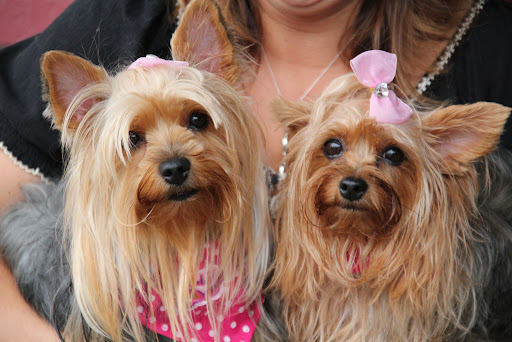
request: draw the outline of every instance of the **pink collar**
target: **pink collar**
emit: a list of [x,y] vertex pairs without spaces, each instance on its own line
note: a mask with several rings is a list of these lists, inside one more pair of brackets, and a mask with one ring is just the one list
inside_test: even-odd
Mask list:
[[[223,317],[218,316],[217,318],[220,340],[224,342],[249,342],[252,338],[261,315],[261,313],[256,302],[248,304],[239,302],[231,305],[227,315]],[[206,271],[204,266],[205,262],[201,262],[193,303],[191,308],[192,318],[194,325],[194,331],[188,331],[189,335],[192,336],[190,342],[213,342],[216,332],[212,329],[208,315],[204,293],[204,275]],[[152,304],[146,303],[142,296],[137,296],[137,311],[142,325],[159,334],[177,341],[185,341],[181,335],[174,336],[170,330],[169,320],[161,299],[157,293],[153,292],[151,298]],[[220,299],[224,290],[221,286],[215,294],[213,300],[214,302]],[[153,311],[154,315],[150,315]]]
[[[346,253],[346,259],[348,263],[349,262],[350,262],[352,258],[352,273],[355,274],[362,274],[363,270],[363,265],[361,264],[360,257],[360,251],[359,247],[355,247],[353,251],[351,250],[347,250]],[[369,265],[370,261],[370,256],[368,255],[366,259],[366,269]]]

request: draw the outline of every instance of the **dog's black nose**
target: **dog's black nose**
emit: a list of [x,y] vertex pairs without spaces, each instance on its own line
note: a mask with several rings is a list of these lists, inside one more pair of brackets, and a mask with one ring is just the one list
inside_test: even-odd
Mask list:
[[346,199],[352,201],[358,200],[362,198],[368,188],[368,184],[364,180],[360,178],[348,177],[344,177],[341,181],[339,185],[339,189],[342,196]]
[[182,185],[188,177],[191,165],[190,161],[186,158],[174,158],[163,162],[159,167],[159,171],[160,173],[167,183],[174,185]]

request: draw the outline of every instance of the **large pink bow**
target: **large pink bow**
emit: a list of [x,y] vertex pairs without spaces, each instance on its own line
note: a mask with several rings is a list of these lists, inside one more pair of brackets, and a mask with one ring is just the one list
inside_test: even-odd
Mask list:
[[185,61],[175,61],[162,59],[154,55],[146,55],[148,56],[139,58],[131,64],[128,68],[128,69],[132,69],[138,67],[152,67],[160,65],[168,65],[174,67],[186,67],[190,64],[189,63]]
[[358,80],[364,85],[374,89],[373,93],[370,100],[370,108],[369,115],[376,118],[376,122],[396,124],[401,124],[408,120],[412,113],[412,109],[397,97],[395,93],[389,88],[388,84],[392,82],[396,74],[397,64],[397,56],[394,54],[379,50],[372,50],[361,53],[350,61],[351,66]]

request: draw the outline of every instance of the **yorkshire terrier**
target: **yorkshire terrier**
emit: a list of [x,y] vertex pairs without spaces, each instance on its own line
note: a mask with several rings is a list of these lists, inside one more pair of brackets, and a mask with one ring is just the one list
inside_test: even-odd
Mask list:
[[246,101],[235,89],[239,73],[236,47],[216,5],[209,1],[197,0],[188,6],[171,41],[173,58],[191,63],[167,61],[156,58],[142,58],[113,76],[82,58],[64,52],[52,51],[45,54],[41,64],[49,105],[45,114],[62,133],[62,143],[68,155],[64,179],[58,184],[26,188],[27,203],[18,206],[3,217],[0,228],[1,253],[14,274],[25,297],[68,341],[170,339],[177,341],[247,341],[259,334],[255,329],[263,313],[261,293],[270,257],[270,235],[266,189],[258,147],[261,143],[257,125],[249,113]]
[[[272,284],[280,292],[283,316],[291,341],[449,341],[512,336],[512,155],[506,151],[493,152],[511,109],[492,102],[413,110],[390,93],[394,74],[383,82],[378,74],[368,86],[370,78],[349,73],[334,80],[314,104],[292,102],[281,99],[274,101],[274,111],[288,129],[291,138],[285,159],[286,173],[278,194],[277,233],[274,277]],[[381,51],[376,62],[391,57]],[[372,67],[366,65],[363,71],[371,74]]]

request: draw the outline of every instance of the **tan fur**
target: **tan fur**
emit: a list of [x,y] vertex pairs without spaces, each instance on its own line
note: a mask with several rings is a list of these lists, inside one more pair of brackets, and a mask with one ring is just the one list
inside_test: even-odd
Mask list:
[[[476,285],[471,278],[473,264],[471,249],[475,236],[470,223],[476,212],[475,201],[478,189],[475,170],[471,163],[494,149],[510,109],[499,105],[482,103],[466,106],[456,106],[415,114],[403,125],[380,124],[368,115],[370,91],[361,86],[353,74],[349,74],[334,81],[314,104],[309,117],[291,140],[286,158],[286,177],[278,194],[277,241],[273,285],[282,295],[283,315],[291,341],[431,341],[456,339],[466,334],[474,323],[477,308],[474,295]],[[344,177],[360,177],[368,183],[368,191],[361,199],[350,203],[340,195],[339,184]],[[377,156],[389,146],[399,147],[407,156],[400,166],[392,166]],[[339,158],[327,159],[322,149],[325,142],[333,138],[341,140],[345,149]],[[276,102],[274,109],[286,124],[294,109],[285,102]],[[305,113],[295,106],[299,118]]]
[[[73,341],[82,339],[81,316],[94,331],[93,340],[110,339],[121,342],[125,333],[139,340],[144,339],[136,308],[136,290],[156,291],[161,296],[175,336],[180,333],[189,341],[192,324],[190,308],[197,279],[198,268],[205,244],[219,244],[219,270],[208,269],[207,303],[212,317],[225,314],[226,303],[235,301],[234,296],[243,288],[243,297],[239,299],[248,303],[260,301],[261,291],[269,260],[268,212],[262,166],[259,154],[260,140],[256,123],[248,113],[246,102],[228,83],[233,83],[233,75],[226,73],[226,64],[232,60],[233,50],[225,32],[220,31],[218,22],[208,22],[203,29],[207,31],[214,25],[222,58],[212,57],[207,72],[194,68],[138,68],[125,70],[114,76],[78,57],[62,52],[53,51],[45,54],[42,65],[49,91],[50,106],[46,112],[56,127],[62,130],[62,140],[69,153],[65,176],[67,184],[65,212],[71,244],[70,257],[74,291],[78,305],[68,323],[65,334]],[[187,157],[192,165],[187,182],[181,187],[172,187],[164,181],[158,170],[160,163],[175,157]],[[188,32],[199,28],[180,27],[174,39],[173,53],[197,65],[205,55],[199,47],[188,48],[187,44],[192,38]],[[188,127],[190,114],[198,111],[209,115],[209,125],[204,131],[196,131]],[[196,188],[197,194],[183,202],[170,200],[172,194]],[[129,135],[134,130],[144,139],[137,147],[131,147]],[[214,303],[211,296],[221,283],[226,289],[221,300]],[[182,20],[197,15],[192,7]],[[211,263],[214,257],[208,254],[207,258]]]
[[273,112],[278,113],[279,118],[281,122],[287,129],[288,135],[289,140],[303,127],[308,123],[311,110],[312,110],[312,106],[310,102],[303,101],[299,102],[295,102],[287,100],[281,97],[279,97],[272,101],[271,105]]

